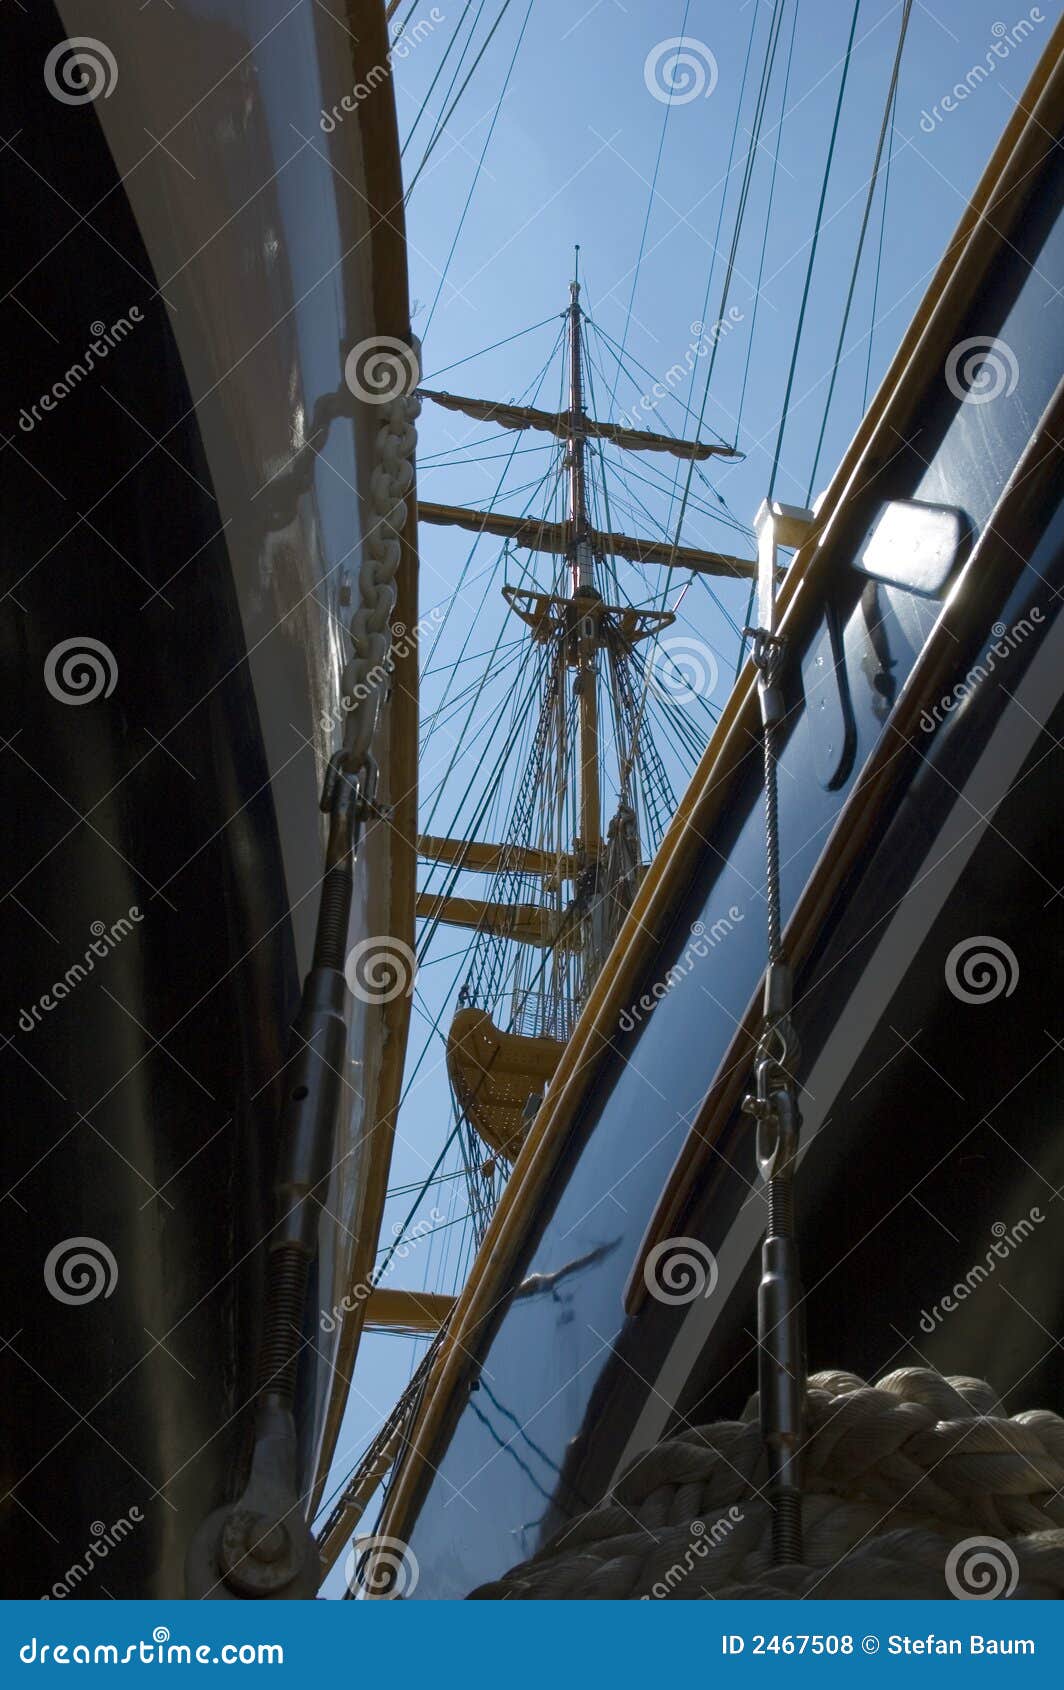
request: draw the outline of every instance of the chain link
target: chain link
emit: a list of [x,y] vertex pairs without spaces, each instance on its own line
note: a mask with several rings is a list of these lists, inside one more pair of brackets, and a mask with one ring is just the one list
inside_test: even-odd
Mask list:
[[[329,807],[339,772],[348,777],[372,771],[371,747],[376,727],[379,701],[390,671],[391,623],[397,596],[397,578],[402,558],[402,538],[409,515],[409,500],[414,488],[415,421],[422,405],[416,392],[393,399],[385,407],[375,443],[376,461],[371,473],[368,503],[369,527],[363,538],[358,581],[358,604],[348,626],[353,650],[340,681],[345,710],[342,747],[333,758],[323,797],[323,807]],[[420,347],[416,339],[412,344],[420,369]]]

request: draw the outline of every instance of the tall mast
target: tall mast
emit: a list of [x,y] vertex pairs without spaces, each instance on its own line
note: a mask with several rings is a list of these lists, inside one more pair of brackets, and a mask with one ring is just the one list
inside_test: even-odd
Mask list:
[[582,322],[577,245],[574,278],[570,287],[570,384],[567,443],[569,468],[569,541],[567,549],[571,583],[571,599],[576,615],[577,691],[579,715],[580,765],[580,842],[587,867],[596,864],[601,848],[601,800],[600,793],[597,666],[598,622],[591,612],[592,602],[598,599],[593,577],[593,554],[590,542],[586,498],[584,410],[582,388]]

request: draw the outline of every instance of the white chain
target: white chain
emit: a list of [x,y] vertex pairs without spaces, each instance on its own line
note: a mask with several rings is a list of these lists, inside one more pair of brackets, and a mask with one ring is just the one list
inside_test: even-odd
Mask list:
[[347,711],[343,737],[343,759],[350,774],[367,765],[376,722],[379,697],[390,673],[391,619],[397,596],[397,577],[402,555],[402,537],[408,518],[408,501],[414,486],[413,461],[417,437],[414,423],[421,409],[420,398],[413,394],[391,400],[384,409],[376,440],[376,460],[371,476],[369,502],[369,527],[363,541],[358,583],[359,602],[349,625],[353,653],[342,674],[341,689]]

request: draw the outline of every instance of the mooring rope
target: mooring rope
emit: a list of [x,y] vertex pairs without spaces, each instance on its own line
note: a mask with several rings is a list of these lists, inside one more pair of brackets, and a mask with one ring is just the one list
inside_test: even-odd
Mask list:
[[478,1599],[942,1598],[1001,1597],[1060,1599],[1064,1591],[1064,1419],[1044,1409],[1006,1417],[991,1386],[980,1380],[906,1367],[870,1386],[852,1374],[825,1371],[808,1380],[802,1470],[803,1553],[797,1564],[772,1565],[772,1510],[765,1494],[767,1472],[755,1398],[742,1420],[678,1430],[637,1459],[602,1504],[568,1524],[535,1556],[471,1594]]

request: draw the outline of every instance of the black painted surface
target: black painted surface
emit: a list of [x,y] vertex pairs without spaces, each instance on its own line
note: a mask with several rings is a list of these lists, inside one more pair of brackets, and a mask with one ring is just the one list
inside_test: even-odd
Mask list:
[[[3,512],[0,529],[3,581],[2,883],[5,956],[2,984],[4,1268],[2,1595],[40,1597],[105,1538],[109,1553],[65,1591],[87,1597],[181,1595],[184,1545],[201,1517],[237,1487],[246,1455],[253,1358],[274,1147],[275,1083],[297,985],[276,824],[226,546],[170,324],[92,107],[64,107],[47,94],[40,70],[49,47],[66,34],[50,4],[6,16],[2,135],[15,137],[0,161],[3,202]],[[54,1245],[81,1236],[101,1242],[117,1265],[111,1293],[64,1304],[46,1286],[45,1262]],[[89,703],[61,702],[46,686],[47,658],[60,641],[102,641],[114,688]],[[133,304],[142,315],[101,364],[48,411],[28,409],[80,358],[102,324],[128,319]],[[111,1527],[125,1518],[135,1525],[111,1544]]]

